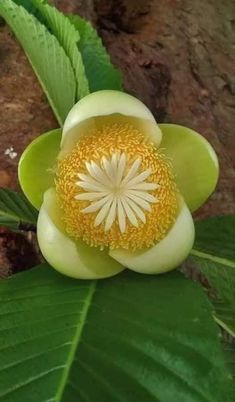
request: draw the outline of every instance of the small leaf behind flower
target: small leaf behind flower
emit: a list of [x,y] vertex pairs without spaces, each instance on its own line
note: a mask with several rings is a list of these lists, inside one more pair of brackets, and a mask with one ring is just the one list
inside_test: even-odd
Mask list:
[[22,4],[26,9],[34,14],[57,39],[65,51],[71,62],[74,72],[77,86],[76,95],[76,101],[87,95],[89,92],[105,89],[122,90],[122,82],[121,73],[112,64],[109,55],[96,31],[88,21],[77,15],[65,15],[54,7],[48,4],[48,2],[43,0],[17,0],[17,4]]
[[83,62],[80,52],[77,45],[80,40],[80,36],[78,31],[66,16],[61,12],[54,7],[42,2],[41,0],[31,0],[35,7],[38,9],[45,20],[46,25],[51,31],[55,36],[64,50],[66,54],[69,58],[75,74],[77,90],[76,91],[76,100],[78,100],[87,95],[88,95],[89,91],[88,81],[87,80]]
[[89,22],[77,15],[70,15],[69,18],[79,33],[80,39],[78,43],[78,47],[81,53],[86,73],[89,83],[90,92],[92,92],[105,89],[122,90],[122,82],[121,73],[112,64],[109,55],[96,31]]
[[11,228],[13,230],[17,230],[21,229],[21,227],[29,225],[29,229],[31,225],[36,225],[38,212],[27,200],[24,196],[13,191],[8,189],[0,189],[0,225]]
[[33,5],[31,0],[14,0],[14,3],[18,5],[23,6],[26,10],[32,14],[37,15],[37,11],[35,6]]
[[76,281],[58,274],[48,265],[44,264],[30,271],[16,275],[8,280],[0,282],[0,370],[1,374],[0,389],[0,400],[7,402],[21,402],[25,401],[42,402],[56,401],[65,402],[112,402],[116,401],[135,402],[164,402],[168,401],[193,402],[230,402],[230,390],[231,382],[223,357],[218,336],[218,329],[211,317],[211,307],[205,295],[198,285],[184,278],[180,273],[174,272],[160,276],[150,276],[127,272],[107,280],[93,281]]
[[64,50],[60,45],[56,37],[49,32],[35,17],[27,12],[25,8],[17,5],[11,0],[0,0],[0,14],[6,21],[14,32],[21,44],[40,82],[60,125],[62,125],[69,111],[75,102],[76,86],[76,81],[71,63]]

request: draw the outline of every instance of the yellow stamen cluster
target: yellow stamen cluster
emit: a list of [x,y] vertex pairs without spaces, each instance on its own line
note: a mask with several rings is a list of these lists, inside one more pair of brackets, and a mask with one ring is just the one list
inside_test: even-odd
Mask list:
[[[126,124],[111,124],[92,131],[87,135],[81,138],[70,153],[58,162],[56,176],[56,189],[67,233],[75,239],[82,239],[88,244],[92,246],[116,248],[120,247],[133,250],[150,246],[164,238],[166,234],[174,222],[177,214],[177,191],[171,167],[163,154],[155,149],[153,145],[146,142],[144,135],[130,125]],[[104,231],[104,224],[95,227],[96,213],[85,214],[81,211],[89,205],[89,201],[83,200],[76,200],[74,196],[85,191],[76,185],[78,178],[78,173],[87,173],[85,163],[92,160],[99,165],[103,156],[110,158],[115,152],[124,152],[128,157],[129,168],[137,158],[141,159],[141,172],[151,168],[151,174],[147,181],[159,185],[157,189],[150,192],[158,201],[151,205],[151,211],[145,211],[146,223],[139,222],[138,228],[127,222],[125,233],[121,233],[117,220],[114,223],[109,231]]]

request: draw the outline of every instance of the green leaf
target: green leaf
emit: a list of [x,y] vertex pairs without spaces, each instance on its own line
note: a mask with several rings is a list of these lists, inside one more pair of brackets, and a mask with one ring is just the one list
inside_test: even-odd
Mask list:
[[110,57],[102,43],[102,42],[96,31],[89,22],[76,15],[70,15],[69,18],[79,33],[80,39],[78,47],[82,55],[84,65],[87,77],[88,77],[90,92],[92,92],[105,89],[122,90],[122,81],[120,72],[113,66],[110,60]]
[[80,39],[80,35],[73,25],[65,15],[55,8],[45,3],[40,0],[32,0],[32,2],[35,6],[40,11],[42,15],[45,20],[47,26],[56,37],[59,42],[63,48],[70,60],[73,68],[76,80],[77,87],[76,96],[77,100],[78,100],[87,95],[89,92],[88,82],[86,76],[82,58],[79,50],[77,45]]
[[173,124],[160,124],[159,126],[162,131],[163,135],[162,141],[160,145],[164,153],[170,159],[175,175],[175,179],[179,189],[191,211],[194,211],[202,205],[214,190],[218,181],[219,167],[217,157],[211,145],[203,136],[189,128]]
[[233,391],[233,395],[235,395],[235,340],[233,340],[229,342],[223,342],[223,346],[225,354],[230,370],[233,380],[233,385],[232,383]]
[[35,6],[34,6],[30,0],[13,0],[15,4],[20,5],[18,6],[23,6],[27,11],[35,15],[36,14],[37,14]]
[[69,59],[66,55],[64,50],[60,45],[58,41],[34,16],[30,14],[22,7],[17,5],[11,0],[1,0],[0,5],[0,14],[6,21],[14,32],[21,44],[46,94],[60,125],[62,125],[69,111],[75,102],[76,82],[72,67]]
[[224,302],[220,300],[215,300],[213,301],[216,313],[215,317],[214,317],[217,323],[226,331],[235,338],[235,312],[234,305],[229,302]]
[[235,236],[235,216],[222,216],[203,220],[196,223],[196,241],[193,249],[191,253],[196,264],[207,278],[210,284],[217,292],[219,298],[214,300],[215,316],[216,321],[227,331],[235,337],[235,246],[234,242]]
[[230,401],[230,392],[231,380],[224,362],[218,336],[218,329],[210,316],[211,312],[210,304],[200,287],[176,272],[158,277],[128,273],[121,274],[111,279],[101,281],[75,281],[58,274],[47,265],[43,265],[21,274],[0,283],[0,356],[1,381],[0,386],[0,400],[7,402],[20,402],[24,401],[43,402],[55,401],[59,402],[113,402],[117,401],[172,402],[213,402]]
[[211,255],[219,256],[217,257],[230,260],[235,260],[235,249],[234,245],[235,233],[235,215],[223,215],[225,216],[220,216],[208,218],[200,221],[196,221],[196,236],[195,249],[202,252],[208,253]]
[[12,230],[16,230],[20,229],[22,225],[28,225],[26,224],[32,225],[36,224],[37,220],[37,212],[27,200],[24,196],[13,191],[8,189],[4,189],[0,188],[0,225],[8,227],[12,229]]
[[42,204],[44,192],[49,188],[54,186],[54,172],[57,156],[60,150],[61,129],[56,129],[41,135],[31,142],[25,150],[22,155],[19,162],[18,171],[19,182],[24,193],[30,202],[31,202],[38,210]]

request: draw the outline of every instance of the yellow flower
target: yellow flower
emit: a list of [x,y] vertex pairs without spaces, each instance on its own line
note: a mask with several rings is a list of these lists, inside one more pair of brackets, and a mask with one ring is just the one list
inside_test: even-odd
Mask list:
[[[22,156],[19,167],[19,176],[22,188],[28,198],[35,206],[40,208],[37,231],[39,246],[45,258],[54,268],[68,276],[85,279],[102,278],[117,274],[126,267],[137,272],[153,274],[165,272],[177,267],[188,256],[194,241],[194,225],[190,210],[194,210],[202,204],[214,189],[218,178],[218,161],[212,147],[202,136],[184,127],[172,125],[162,125],[158,126],[152,114],[144,104],[132,96],[118,91],[105,90],[93,93],[82,99],[72,109],[65,120],[59,151],[58,146],[60,135],[58,130],[39,137],[28,147]],[[42,192],[44,197],[41,205]]]

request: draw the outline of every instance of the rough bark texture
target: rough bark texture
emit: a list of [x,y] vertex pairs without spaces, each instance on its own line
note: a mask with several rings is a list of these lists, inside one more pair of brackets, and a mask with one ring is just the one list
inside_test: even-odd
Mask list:
[[[216,192],[196,216],[201,217],[235,212],[235,151],[234,131],[235,123],[235,2],[230,0],[193,0],[114,0],[56,0],[57,6],[67,12],[76,12],[92,21],[97,28],[111,56],[113,63],[122,70],[125,89],[143,100],[150,108],[159,122],[166,121],[186,125],[202,133],[214,146],[219,156],[221,169],[220,181]],[[0,28],[0,120],[1,149],[0,160],[0,186],[17,188],[17,164],[21,153],[30,140],[39,134],[57,126],[56,122],[44,95],[23,52],[6,25],[2,24]],[[9,270],[20,269],[31,264],[37,259],[29,245],[30,240],[22,235],[19,247],[19,254],[15,253],[16,237],[2,231],[0,244],[2,265],[5,273]],[[13,159],[3,153],[12,145],[18,155]],[[21,249],[25,251],[25,258],[20,258]],[[14,258],[8,259],[12,251]],[[31,261],[26,262],[30,253]]]

